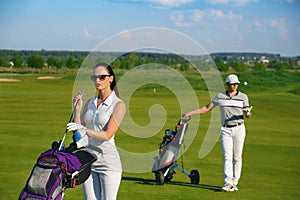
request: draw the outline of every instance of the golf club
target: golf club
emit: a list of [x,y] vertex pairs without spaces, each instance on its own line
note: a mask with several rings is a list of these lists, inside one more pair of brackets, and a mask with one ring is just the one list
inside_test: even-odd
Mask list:
[[[65,138],[68,131],[67,127],[66,129],[63,136],[62,141],[61,139],[60,144],[58,150],[59,151],[63,150],[62,149]],[[69,123],[73,120],[73,116],[74,116],[75,109],[78,103],[78,100],[73,108],[70,118],[68,122]],[[84,101],[86,97],[86,94],[82,92],[81,93],[81,97],[82,101]]]

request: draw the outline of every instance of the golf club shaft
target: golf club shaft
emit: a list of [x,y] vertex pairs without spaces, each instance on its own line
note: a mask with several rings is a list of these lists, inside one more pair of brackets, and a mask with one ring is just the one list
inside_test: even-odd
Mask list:
[[[58,151],[61,151],[62,149],[65,138],[68,131],[67,127],[63,135],[63,137],[60,143],[60,145],[58,149]],[[79,101],[79,99],[74,106],[74,107],[73,109],[69,120],[68,123],[72,122],[74,115],[75,110]],[[85,96],[82,92],[81,96],[82,100],[84,100]]]

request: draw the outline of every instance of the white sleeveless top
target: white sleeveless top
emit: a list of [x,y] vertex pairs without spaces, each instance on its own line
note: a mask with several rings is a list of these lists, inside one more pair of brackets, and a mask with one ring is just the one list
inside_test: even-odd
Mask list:
[[[87,151],[97,156],[97,161],[94,162],[92,166],[92,171],[99,172],[105,170],[113,170],[122,171],[122,168],[120,159],[119,154],[115,145],[114,135],[109,141],[98,140],[89,136],[89,143],[87,147]],[[97,96],[96,96],[88,101],[87,109],[84,115],[84,122],[89,129],[101,131],[106,130],[108,123],[113,112],[115,106],[120,100],[116,95],[114,90],[107,98],[104,102],[99,105],[97,110]]]

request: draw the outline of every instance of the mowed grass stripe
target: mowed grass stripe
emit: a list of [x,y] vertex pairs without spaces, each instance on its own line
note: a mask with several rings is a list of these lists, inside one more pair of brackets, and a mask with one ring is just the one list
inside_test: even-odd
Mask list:
[[[172,181],[162,186],[155,186],[154,173],[123,173],[123,178],[119,192],[119,199],[249,199],[297,199],[300,195],[300,174],[298,169],[300,164],[299,109],[300,96],[297,92],[299,87],[299,73],[276,73],[272,72],[260,73],[249,73],[240,74],[241,79],[247,79],[248,87],[241,85],[240,90],[247,93],[253,106],[253,118],[246,121],[247,135],[244,151],[243,171],[239,186],[240,191],[233,193],[221,193],[220,189],[223,183],[222,164],[222,154],[219,141],[209,154],[203,159],[198,159],[198,153],[204,139],[210,118],[209,114],[200,117],[200,127],[192,144],[183,156],[184,168],[188,171],[195,169],[200,170],[201,180],[199,185],[192,185],[187,177],[180,172],[176,173]],[[71,95],[74,78],[69,77],[55,80],[38,80],[36,75],[17,75],[23,82],[13,83],[0,83],[0,105],[1,109],[0,120],[0,143],[1,147],[0,190],[1,199],[16,199],[25,183],[39,154],[51,147],[52,142],[61,138],[70,115],[71,109]],[[141,88],[134,96],[130,110],[134,116],[134,120],[141,125],[149,124],[148,109],[152,102],[158,103],[157,99],[161,100],[168,113],[167,121],[163,129],[168,128],[173,129],[180,113],[177,103],[173,94],[167,91],[160,98],[159,94],[154,99],[151,87]],[[133,149],[138,152],[157,149],[162,139],[164,130],[160,133],[150,138],[140,139],[128,136],[120,131],[116,137],[116,141],[119,146],[124,148]],[[74,189],[68,189],[65,199],[83,199],[81,188],[80,186]],[[205,105],[209,100],[208,92],[204,90],[195,90],[200,105]],[[191,84],[196,84],[196,88],[203,89],[197,86],[198,75],[190,75]],[[177,162],[181,166],[181,158]],[[143,107],[146,101],[148,106]]]

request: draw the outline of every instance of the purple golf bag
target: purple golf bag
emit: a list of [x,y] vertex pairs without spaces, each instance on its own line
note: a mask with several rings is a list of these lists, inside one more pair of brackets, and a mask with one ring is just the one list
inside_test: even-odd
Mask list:
[[[92,163],[97,160],[96,156],[91,154],[86,151],[80,149],[85,147],[87,136],[81,136],[78,131],[73,132],[73,141],[66,149],[64,146],[64,141],[68,131],[66,128],[62,140],[52,143],[52,149],[43,152],[39,157],[19,197],[19,200],[62,200],[67,188],[73,188],[77,185],[81,184],[90,176]],[[69,119],[69,123],[73,120],[74,109]],[[82,94],[82,99],[86,98]]]
[[26,183],[26,184],[19,197],[19,200],[62,200],[65,192],[67,188],[73,188],[77,185],[79,185],[85,181],[89,177],[91,169],[91,164],[96,160],[95,156],[85,151],[80,150],[73,153],[62,151],[58,151],[51,149],[42,153],[39,157]]

